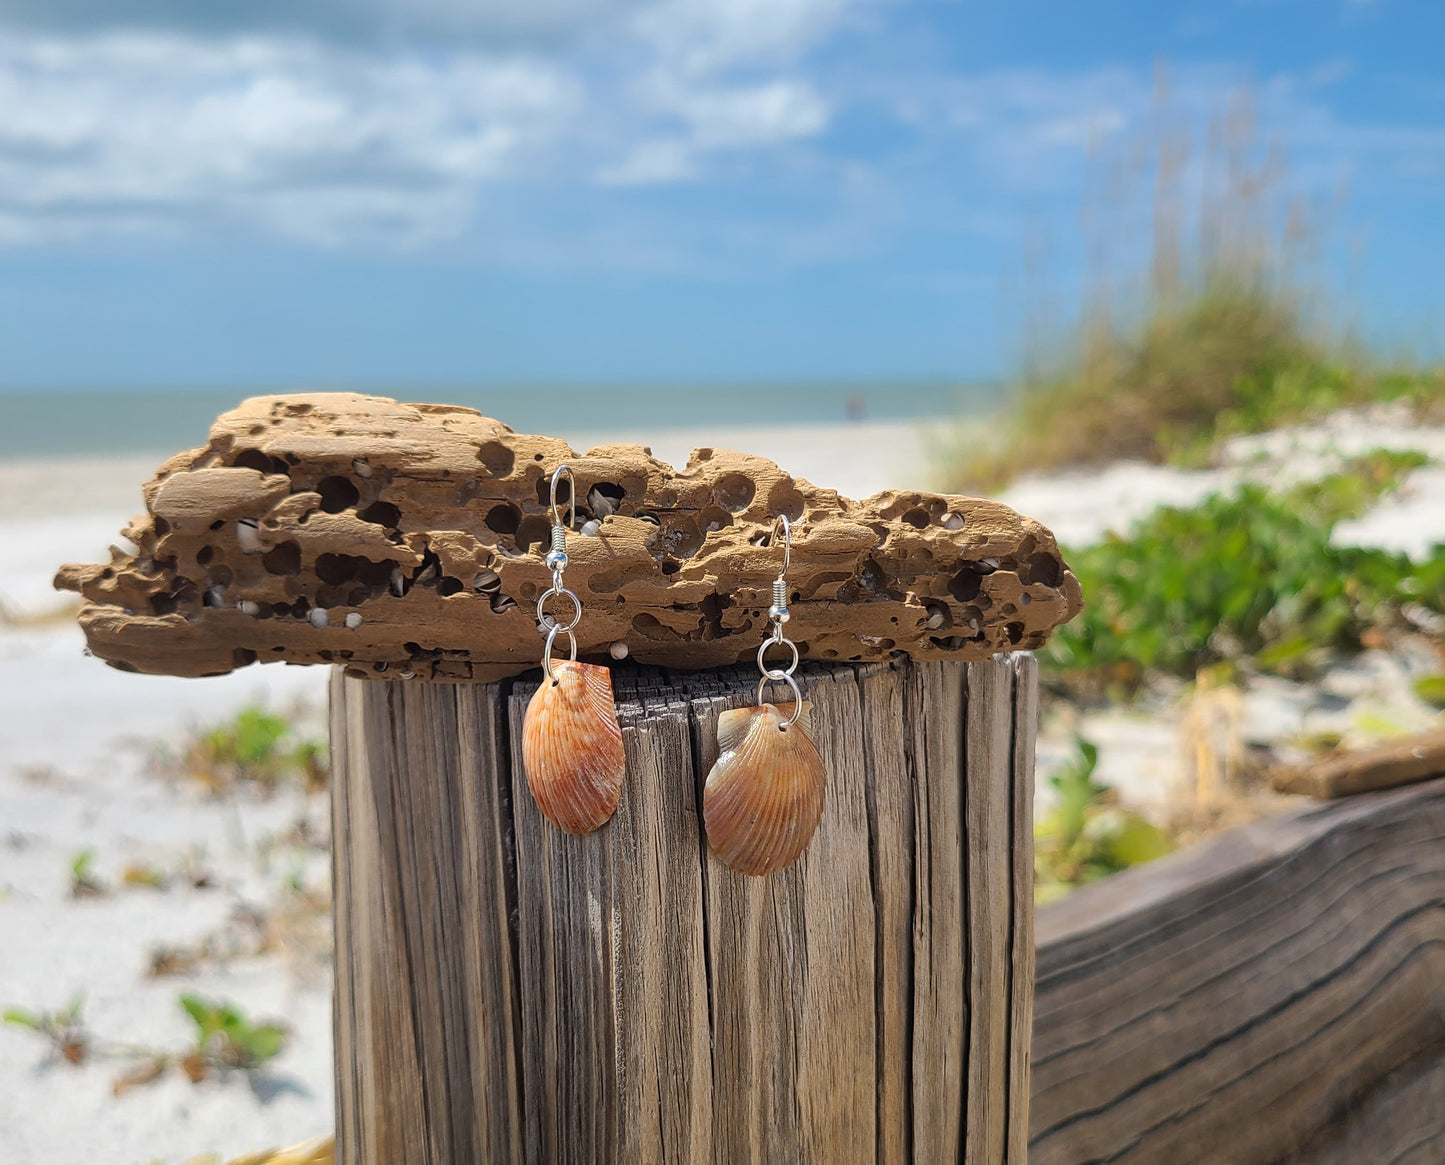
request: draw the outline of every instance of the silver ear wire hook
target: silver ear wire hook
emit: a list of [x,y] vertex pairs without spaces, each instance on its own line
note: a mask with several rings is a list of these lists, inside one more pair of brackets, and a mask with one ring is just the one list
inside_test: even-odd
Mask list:
[[[576,479],[569,464],[558,465],[551,478],[550,487],[550,512],[552,521],[551,548],[545,561],[554,574],[554,587],[560,587],[559,575],[568,563],[566,551],[566,535],[569,527],[576,529]],[[561,519],[557,502],[558,483],[564,472],[569,480],[568,521],[565,525]]]
[[772,587],[772,604],[769,610],[769,617],[775,625],[775,636],[780,640],[780,627],[791,619],[787,603],[788,598],[787,591],[786,575],[790,566],[791,550],[791,525],[786,515],[779,515],[770,533],[770,545],[776,545],[778,527],[781,523],[783,533],[784,557],[779,574]]
[[[770,680],[787,682],[794,696],[794,708],[791,716],[780,728],[791,727],[800,717],[802,710],[802,694],[793,674],[799,665],[800,658],[797,646],[783,634],[783,625],[789,621],[787,573],[791,563],[791,523],[787,516],[779,514],[770,532],[770,545],[775,545],[778,528],[781,523],[783,535],[784,557],[779,574],[772,584],[772,603],[768,612],[773,632],[761,645],[757,654],[757,663],[761,676],[758,687],[757,703],[762,704],[766,685]],[[765,661],[766,651],[775,645],[787,647],[791,652],[791,659],[787,668],[769,668]]]
[[[556,683],[552,668],[552,648],[558,633],[567,634],[570,647],[570,659],[575,661],[577,657],[577,645],[574,629],[580,621],[582,613],[581,601],[563,584],[563,574],[569,561],[566,549],[566,540],[569,524],[575,529],[577,485],[571,466],[564,463],[553,472],[550,484],[551,547],[544,561],[552,573],[552,586],[537,597],[536,612],[539,629],[547,635],[542,665],[548,681]],[[574,608],[573,617],[566,623],[561,623],[544,611],[545,601],[555,596],[564,596],[572,601]],[[569,523],[562,523],[557,498],[558,482],[564,473],[569,477]]]

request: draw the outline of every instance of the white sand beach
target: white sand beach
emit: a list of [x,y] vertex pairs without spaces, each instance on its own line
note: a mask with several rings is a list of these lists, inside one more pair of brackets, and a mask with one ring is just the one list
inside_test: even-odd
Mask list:
[[[140,503],[139,487],[163,456],[0,464],[0,674],[6,694],[0,724],[0,1006],[56,1007],[83,990],[87,1019],[101,1038],[173,1046],[185,1041],[187,1024],[175,1001],[182,988],[237,1001],[255,1016],[281,1016],[294,1028],[294,1040],[260,1084],[227,1078],[193,1086],[177,1073],[118,1098],[110,1094],[120,1063],[99,1059],[79,1069],[51,1060],[42,1042],[15,1028],[0,1030],[0,1144],[4,1160],[68,1163],[178,1161],[203,1152],[238,1154],[331,1131],[329,978],[280,951],[173,978],[145,977],[156,943],[188,943],[224,925],[238,907],[274,902],[289,882],[326,890],[325,855],[281,842],[260,857],[257,841],[287,832],[302,816],[323,823],[326,806],[293,791],[265,800],[221,801],[158,779],[148,759],[156,741],[174,741],[190,726],[227,717],[249,701],[321,712],[327,673],[321,668],[254,667],[217,679],[183,680],[122,674],[84,656],[81,633],[68,618],[43,619],[67,603],[50,589],[53,572],[61,562],[98,560]],[[1445,462],[1445,429],[1421,429],[1386,410],[1232,443],[1220,468],[1191,472],[1141,464],[1024,480],[1005,493],[1004,500],[1053,528],[1066,544],[1082,545],[1164,503],[1187,504],[1246,479],[1287,480],[1321,475],[1350,454],[1377,447],[1415,448]],[[641,440],[660,458],[681,464],[693,446],[736,448],[771,457],[797,475],[857,498],[890,486],[930,487],[930,426],[892,422],[833,426],[567,435],[577,449],[614,440]],[[1257,736],[1351,715],[1374,702],[1400,717],[1432,715],[1408,703],[1408,676],[1429,665],[1368,652],[1323,690],[1277,682],[1252,695],[1246,718]],[[1174,779],[1179,728],[1157,707],[1094,714],[1085,726],[1104,751],[1099,774],[1141,806],[1166,794]],[[1339,533],[1354,541],[1417,553],[1445,536],[1445,467],[1415,470],[1400,493]],[[114,886],[127,862],[174,864],[194,852],[215,877],[212,889],[117,888],[105,897],[76,902],[68,894],[72,858],[93,848],[97,874]],[[1074,724],[1045,733],[1039,765],[1045,771],[1067,752]]]

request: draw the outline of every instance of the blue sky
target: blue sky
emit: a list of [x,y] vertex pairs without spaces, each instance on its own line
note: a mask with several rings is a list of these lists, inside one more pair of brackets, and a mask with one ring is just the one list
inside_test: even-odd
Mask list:
[[1126,274],[1149,221],[1135,194],[1102,232],[1080,229],[1106,166],[1152,138],[1156,63],[1168,62],[1170,126],[1190,147],[1181,182],[1186,197],[1203,178],[1206,128],[1248,84],[1261,144],[1285,147],[1289,189],[1316,206],[1322,246],[1308,277],[1339,288],[1344,321],[1385,347],[1433,358],[1445,353],[1445,7],[1436,0],[1012,0],[347,0],[182,3],[177,0],[0,0],[0,387],[406,387],[535,383],[968,380],[1002,377],[1018,362],[1028,319],[1068,317],[1092,263]]

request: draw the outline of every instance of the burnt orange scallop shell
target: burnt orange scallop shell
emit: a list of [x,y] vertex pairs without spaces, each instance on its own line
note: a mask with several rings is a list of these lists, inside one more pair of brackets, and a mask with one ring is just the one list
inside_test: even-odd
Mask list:
[[553,661],[554,681],[544,680],[528,704],[523,726],[523,761],[529,788],[542,814],[554,825],[570,834],[586,834],[605,824],[615,812],[621,795],[625,758],[621,732],[617,718],[610,673],[606,667],[566,660]]
[[823,763],[810,734],[807,702],[798,721],[788,727],[794,704],[764,705],[725,712],[719,717],[718,736],[721,753],[710,771],[704,788],[703,809],[709,843],[720,860],[743,874],[764,875],[784,868],[799,857],[809,843],[822,815],[826,780]]

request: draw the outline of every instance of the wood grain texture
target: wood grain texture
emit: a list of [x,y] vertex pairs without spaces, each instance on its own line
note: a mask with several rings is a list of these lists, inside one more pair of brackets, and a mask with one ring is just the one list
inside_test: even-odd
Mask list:
[[675,668],[711,668],[751,660],[763,633],[780,554],[768,537],[777,514],[793,521],[791,635],[805,656],[824,662],[883,660],[899,650],[920,661],[977,660],[1016,648],[1034,650],[1082,607],[1082,593],[1048,529],[992,500],[892,489],[855,502],[749,454],[701,447],[677,470],[638,445],[608,444],[580,454],[555,437],[521,434],[470,409],[347,393],[254,397],[216,420],[206,446],[172,456],[144,489],[147,510],[124,530],[137,552],[113,550],[110,562],[63,566],[55,584],[85,597],[79,617],[93,654],[126,671],[209,676],[258,662],[339,663],[359,675],[488,681],[515,676],[535,666],[535,600],[549,585],[549,476],[565,461],[575,470],[579,531],[568,538],[568,586],[590,604],[576,632],[583,660],[609,664],[611,644],[626,644],[633,660]]
[[913,1112],[933,1114],[927,1122],[914,1121],[914,1160],[935,1161],[954,1158],[962,1141],[965,1101],[968,1010],[968,939],[964,881],[963,736],[962,709],[967,675],[956,669],[917,668],[911,670],[903,724],[914,800],[913,1029],[911,1064]]
[[[1304,1146],[1347,1125],[1352,1111],[1398,1067],[1445,1048],[1445,781],[1300,810],[1236,830],[1200,847],[1085,889],[1039,913],[1031,1159],[1033,1164],[1229,1162],[1236,1165],[1305,1161]],[[1352,1158],[1360,1162],[1388,1161],[1388,1154]]]
[[1391,1074],[1289,1161],[1288,1165],[1436,1165],[1445,1160],[1445,1047],[1422,1057]]
[[1035,753],[1038,717],[1038,663],[1032,653],[1015,656],[1013,767],[1011,819],[1013,865],[1010,877],[1012,896],[1009,1028],[1009,1086],[1005,1160],[1008,1165],[1026,1165],[1028,1154],[1032,1043],[1034,1011],[1035,963],[1033,824],[1035,776]]
[[898,662],[800,671],[829,785],[822,823],[802,860],[765,880],[738,875],[711,856],[700,822],[701,785],[717,752],[717,715],[755,699],[755,672],[618,672],[614,681],[628,762],[622,801],[610,825],[584,838],[563,835],[543,821],[520,778],[519,728],[532,685],[396,684],[338,677],[333,686],[336,780],[338,1160],[353,1165],[531,1162],[1000,1162],[1027,1112],[1028,1038],[1019,1038],[1030,992],[1031,912],[1020,908],[1032,869],[1031,830],[1018,828],[1019,780],[1032,775],[1033,670],[1028,656],[971,664]]

